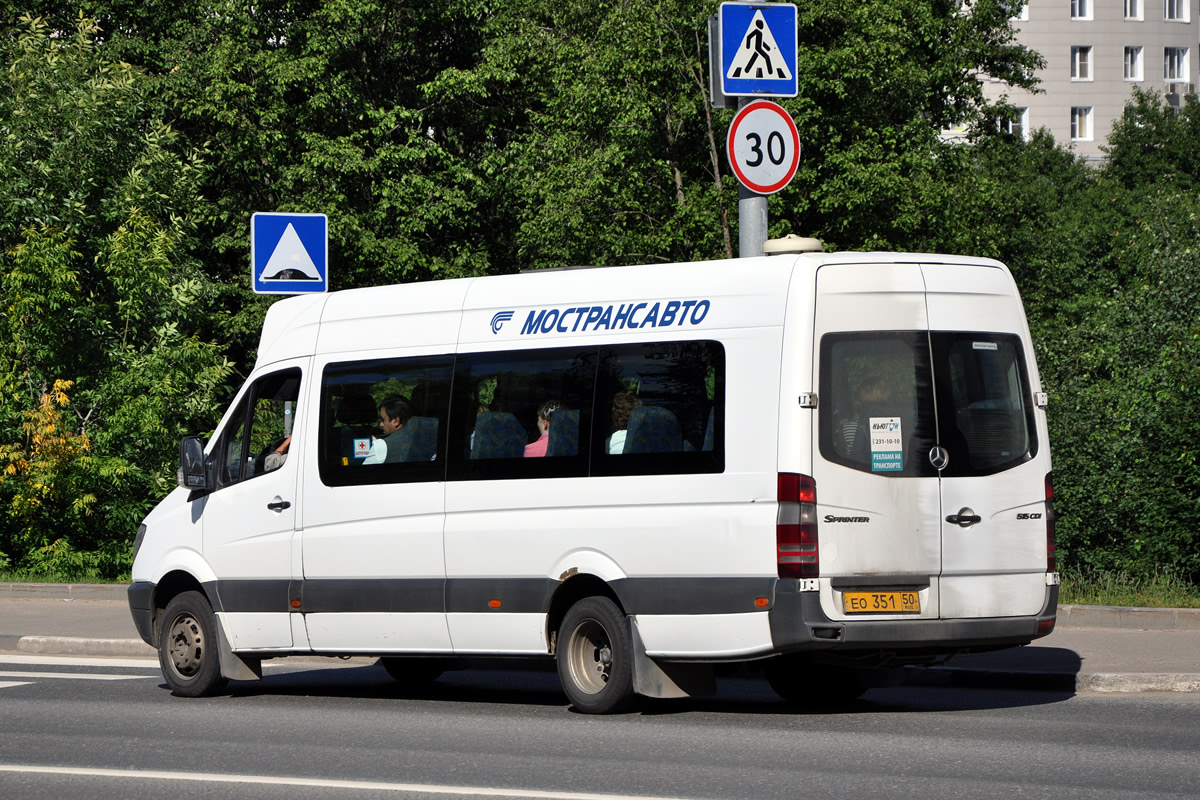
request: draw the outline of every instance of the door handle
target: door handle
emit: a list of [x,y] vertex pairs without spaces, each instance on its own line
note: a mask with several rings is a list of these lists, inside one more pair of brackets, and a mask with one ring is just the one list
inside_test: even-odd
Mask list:
[[276,496],[273,501],[267,504],[267,509],[273,511],[280,512],[288,508],[292,505],[289,501],[282,500],[280,497]]
[[958,525],[965,528],[981,522],[983,519],[968,507],[964,507],[956,514],[949,515],[945,519],[947,523]]

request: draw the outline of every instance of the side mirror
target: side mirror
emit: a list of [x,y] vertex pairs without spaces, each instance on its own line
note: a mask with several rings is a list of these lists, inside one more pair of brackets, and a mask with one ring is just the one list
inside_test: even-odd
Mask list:
[[197,437],[186,437],[181,441],[179,467],[177,474],[178,485],[183,488],[195,490],[208,490],[212,488],[208,477],[202,441]]

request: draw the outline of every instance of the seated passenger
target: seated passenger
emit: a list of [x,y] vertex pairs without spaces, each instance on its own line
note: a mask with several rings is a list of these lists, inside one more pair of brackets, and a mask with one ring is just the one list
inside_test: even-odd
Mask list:
[[614,432],[610,436],[606,443],[606,453],[610,455],[623,454],[629,418],[634,408],[641,405],[640,399],[630,391],[622,391],[614,395],[611,414]]
[[389,442],[395,442],[398,434],[413,414],[411,406],[405,398],[398,396],[389,396],[379,406],[380,423],[384,436],[373,439],[370,452],[363,462],[364,465],[385,463]]
[[552,400],[544,403],[538,410],[538,417],[537,424],[540,435],[537,440],[525,446],[524,451],[524,457],[545,457],[547,450],[549,437],[550,419],[554,412],[561,408],[561,403]]

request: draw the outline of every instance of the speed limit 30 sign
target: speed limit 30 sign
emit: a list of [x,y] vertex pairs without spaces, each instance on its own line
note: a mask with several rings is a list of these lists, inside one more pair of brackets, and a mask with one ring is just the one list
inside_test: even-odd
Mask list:
[[729,130],[727,141],[727,153],[734,172],[740,182],[748,189],[759,194],[768,195],[783,189],[793,178],[798,168],[800,149],[798,131],[789,114],[778,103],[761,100],[750,103],[738,112]]

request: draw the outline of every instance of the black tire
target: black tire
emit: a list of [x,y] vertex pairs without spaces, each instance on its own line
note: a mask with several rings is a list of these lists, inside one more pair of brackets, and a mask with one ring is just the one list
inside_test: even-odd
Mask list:
[[198,697],[211,695],[223,689],[228,681],[221,675],[216,626],[217,622],[207,599],[200,592],[188,591],[178,595],[169,602],[161,618],[158,639],[158,655],[162,672],[173,693],[178,696]]
[[380,662],[391,678],[406,688],[421,688],[437,679],[445,670],[445,663],[439,658],[389,657],[380,657]]
[[868,688],[858,677],[853,669],[814,663],[809,659],[799,655],[784,655],[770,660],[765,667],[766,679],[773,690],[788,703],[799,708],[811,710],[825,710],[838,707],[864,694]]
[[635,698],[633,687],[633,652],[629,621],[613,601],[605,597],[589,597],[579,601],[568,610],[561,625],[557,648],[557,669],[564,690],[573,706],[581,712],[595,714],[619,713],[631,707]]

